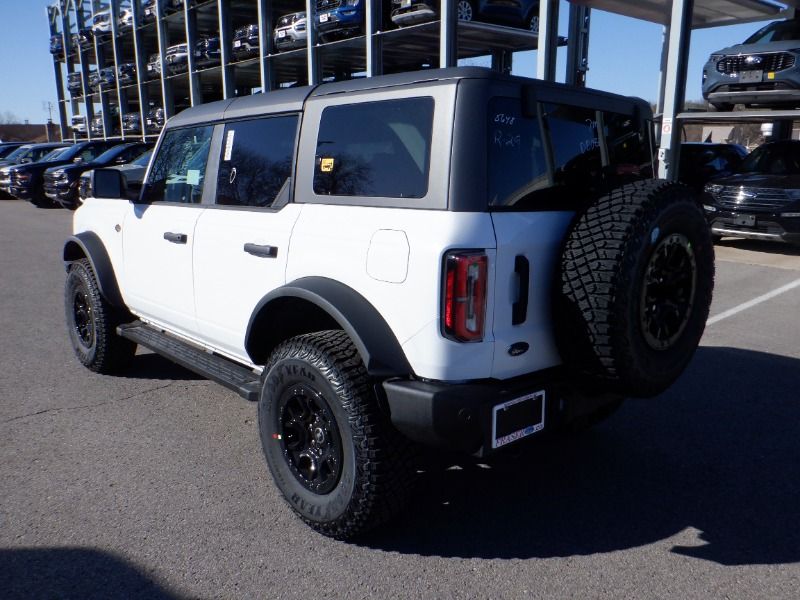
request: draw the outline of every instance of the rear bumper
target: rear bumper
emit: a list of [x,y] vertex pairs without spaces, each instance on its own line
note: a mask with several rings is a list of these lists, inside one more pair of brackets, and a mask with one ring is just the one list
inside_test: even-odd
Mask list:
[[483,456],[492,453],[492,409],[497,405],[541,391],[545,393],[544,408],[544,429],[528,437],[534,438],[563,424],[567,419],[575,417],[590,408],[611,400],[610,396],[586,397],[578,398],[565,383],[560,369],[556,368],[533,375],[506,381],[493,380],[456,384],[440,382],[412,380],[387,380],[383,385],[393,425],[408,438],[424,445],[454,450]]

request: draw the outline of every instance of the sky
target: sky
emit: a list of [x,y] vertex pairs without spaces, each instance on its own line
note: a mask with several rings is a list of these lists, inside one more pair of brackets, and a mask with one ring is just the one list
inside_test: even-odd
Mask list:
[[[49,114],[44,105],[49,102],[53,103],[53,119],[58,120],[53,62],[49,50],[49,31],[45,8],[51,0],[0,0],[0,117],[8,111],[21,120],[28,120],[32,123],[44,123]],[[621,94],[641,97],[651,102],[657,100],[662,39],[662,26],[595,10],[592,14],[590,40],[588,86]],[[686,95],[687,100],[702,99],[700,88],[702,67],[711,52],[742,41],[764,24],[752,23],[741,25],[694,31],[692,38]],[[514,73],[535,76],[535,53],[524,53],[515,58]],[[559,34],[566,35],[568,8],[567,0],[562,0]],[[563,80],[566,48],[559,50],[558,79]]]

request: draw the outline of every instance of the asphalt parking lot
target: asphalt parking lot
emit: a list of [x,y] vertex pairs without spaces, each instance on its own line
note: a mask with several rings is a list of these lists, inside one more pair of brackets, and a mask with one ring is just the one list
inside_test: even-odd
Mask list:
[[730,240],[717,247],[717,281],[711,324],[690,368],[672,390],[651,401],[630,401],[611,420],[580,436],[543,442],[531,451],[487,468],[467,461],[423,475],[417,499],[401,520],[354,545],[319,537],[291,515],[271,483],[258,442],[255,405],[152,354],[140,353],[126,377],[104,377],[87,372],[73,357],[63,327],[61,246],[70,229],[70,212],[38,209],[17,201],[1,201],[0,210],[0,594],[3,598],[249,598],[410,597],[797,598],[800,594],[800,391],[800,248]]

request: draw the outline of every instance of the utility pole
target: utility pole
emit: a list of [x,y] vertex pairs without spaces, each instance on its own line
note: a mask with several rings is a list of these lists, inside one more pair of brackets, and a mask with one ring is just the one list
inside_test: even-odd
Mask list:
[[53,140],[51,140],[51,136],[50,129],[53,122],[52,119],[53,103],[50,101],[42,101],[42,107],[44,111],[48,112],[48,119],[45,126],[46,128],[47,141],[49,142]]

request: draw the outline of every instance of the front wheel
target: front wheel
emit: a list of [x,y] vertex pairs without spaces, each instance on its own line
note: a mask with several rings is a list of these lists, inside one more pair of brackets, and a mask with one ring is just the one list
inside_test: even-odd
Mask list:
[[258,407],[259,430],[264,453],[275,483],[294,512],[316,531],[338,539],[349,539],[383,523],[400,510],[409,491],[413,473],[410,446],[391,425],[386,415],[380,411],[365,368],[350,338],[343,331],[323,331],[295,337],[283,343],[273,352],[267,365]]
[[457,0],[456,9],[458,20],[469,22],[474,21],[476,17],[476,12],[474,4],[469,0]]
[[119,311],[109,304],[102,296],[92,266],[88,259],[82,259],[72,263],[69,268],[65,288],[65,314],[69,337],[75,353],[80,362],[92,371],[108,374],[120,371],[129,364],[135,353],[136,345],[132,342],[117,335],[115,329],[120,322]]

